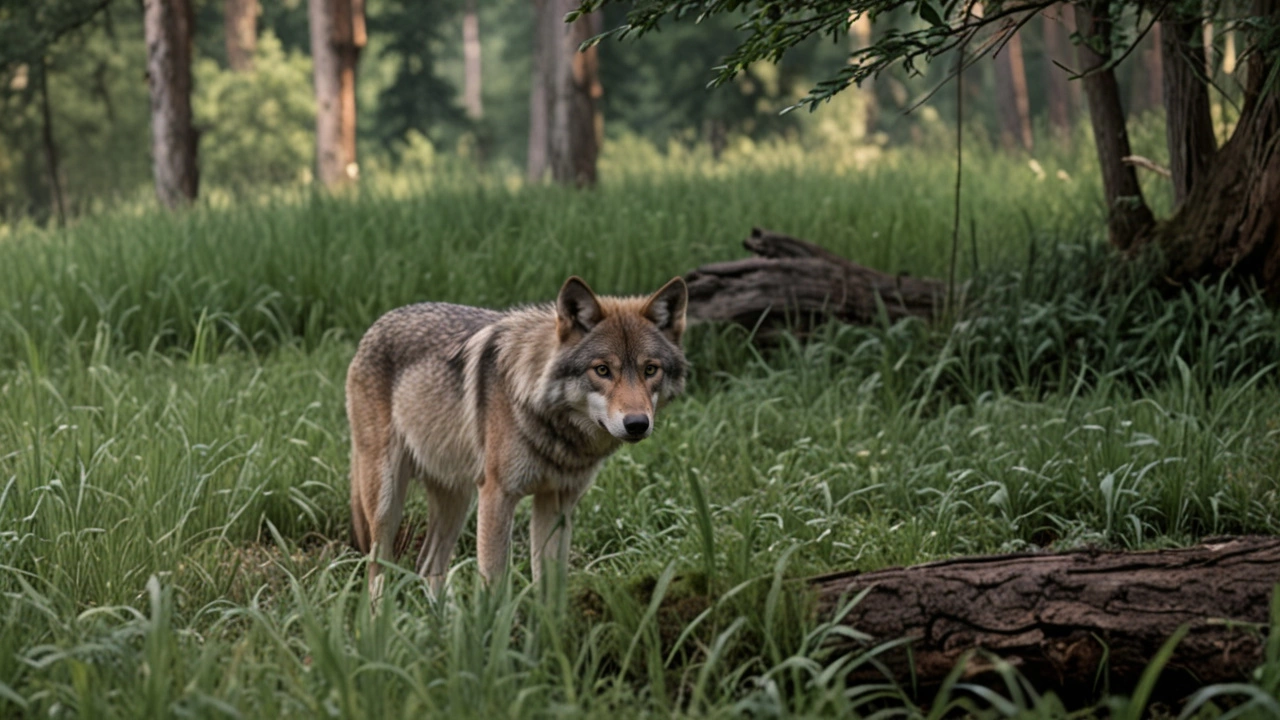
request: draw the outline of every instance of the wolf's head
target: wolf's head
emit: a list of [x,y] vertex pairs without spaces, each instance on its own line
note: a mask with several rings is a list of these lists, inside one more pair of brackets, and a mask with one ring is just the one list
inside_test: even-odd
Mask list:
[[675,277],[651,296],[631,298],[599,297],[577,276],[567,279],[556,302],[557,329],[560,346],[555,374],[564,384],[565,398],[620,441],[637,442],[652,434],[656,409],[683,390],[687,365],[679,344],[685,325],[688,290],[683,278]]

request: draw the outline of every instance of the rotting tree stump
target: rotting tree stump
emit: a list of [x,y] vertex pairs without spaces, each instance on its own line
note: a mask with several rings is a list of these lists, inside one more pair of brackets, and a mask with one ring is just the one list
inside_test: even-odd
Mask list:
[[947,302],[947,285],[940,280],[882,273],[853,262],[812,243],[756,227],[743,244],[755,257],[700,266],[684,276],[689,288],[688,314],[694,319],[730,321],[769,332],[784,327],[803,331],[830,317],[852,324],[872,324],[882,315],[891,322],[907,317],[934,318]]
[[968,650],[979,649],[961,673],[966,682],[999,683],[992,656],[1008,661],[1040,691],[1055,690],[1066,700],[1081,700],[1106,689],[1116,692],[1130,691],[1163,643],[1186,623],[1190,631],[1177,647],[1161,678],[1162,695],[1179,698],[1206,684],[1244,680],[1263,660],[1272,594],[1280,578],[1280,537],[1225,538],[1189,548],[1138,552],[1086,551],[1052,554],[1014,554],[963,558],[866,573],[848,572],[810,579],[818,595],[820,616],[831,618],[843,601],[870,587],[866,596],[839,622],[871,637],[865,644],[841,637],[834,658],[900,638],[912,638],[908,646],[893,647],[877,657],[879,666],[864,663],[853,671],[849,682],[884,682],[886,672],[908,688],[914,683],[924,693],[939,686]]

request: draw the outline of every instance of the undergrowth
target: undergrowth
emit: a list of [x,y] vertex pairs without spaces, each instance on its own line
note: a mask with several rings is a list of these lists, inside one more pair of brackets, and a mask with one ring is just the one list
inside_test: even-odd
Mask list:
[[[973,237],[981,263],[966,260],[964,304],[948,321],[825,327],[762,348],[743,327],[694,326],[685,341],[694,370],[686,396],[658,414],[655,437],[612,458],[577,510],[570,573],[542,588],[528,582],[527,509],[518,518],[511,583],[487,590],[477,583],[474,532],[465,531],[445,599],[431,602],[411,572],[399,570],[377,615],[366,606],[363,560],[347,547],[347,442],[341,385],[358,334],[380,312],[408,300],[439,299],[495,305],[548,298],[571,271],[605,292],[650,290],[672,275],[729,255],[748,215],[886,270],[941,275],[949,236],[932,218],[933,190],[902,197],[870,193],[889,180],[924,183],[929,174],[912,166],[860,179],[780,175],[642,180],[591,196],[481,187],[409,197],[314,198],[166,216],[109,216],[61,233],[19,233],[0,240],[0,715],[36,717],[697,716],[734,717],[1137,717],[1151,711],[1147,697],[1058,698],[1035,691],[1010,667],[996,692],[953,680],[932,700],[891,683],[848,686],[844,671],[876,653],[832,658],[827,640],[848,630],[817,618],[794,578],[835,570],[869,570],[966,554],[1082,547],[1163,548],[1225,533],[1280,533],[1279,318],[1248,289],[1217,282],[1174,289],[1136,280],[1101,246],[1071,234],[1029,232],[1018,222]],[[1280,642],[1272,631],[1264,664],[1247,684],[1186,689],[1186,717],[1271,717],[1280,673]],[[410,498],[407,537],[420,529],[426,509],[419,493]],[[861,181],[870,201],[821,202]],[[1063,218],[1084,218],[1085,195],[1059,200]],[[1015,205],[982,199],[993,217],[1017,217]]]

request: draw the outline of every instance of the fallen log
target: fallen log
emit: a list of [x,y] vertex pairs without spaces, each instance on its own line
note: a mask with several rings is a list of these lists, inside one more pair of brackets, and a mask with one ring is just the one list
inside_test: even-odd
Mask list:
[[1010,663],[1040,691],[1054,690],[1066,699],[1084,699],[1107,689],[1117,693],[1131,690],[1162,644],[1184,624],[1190,628],[1161,676],[1166,696],[1179,698],[1206,684],[1244,680],[1263,661],[1272,592],[1280,581],[1280,537],[1245,537],[1213,541],[1191,548],[1136,552],[1083,551],[1055,554],[1014,554],[964,558],[866,573],[841,573],[810,579],[819,596],[819,613],[830,619],[845,599],[869,588],[867,595],[839,622],[871,637],[864,643],[844,638],[833,648],[837,654],[860,653],[878,644],[900,638],[911,638],[910,645],[893,648],[878,657],[880,668],[867,663],[854,670],[850,682],[884,682],[886,671],[906,687],[935,690],[970,649],[985,651],[971,656],[961,676],[972,682],[995,681],[993,655]]
[[755,227],[743,244],[755,257],[700,266],[684,276],[689,288],[688,314],[695,319],[730,321],[767,331],[785,327],[802,331],[830,317],[852,324],[872,324],[880,317],[881,308],[890,322],[906,317],[934,318],[943,308],[947,299],[946,284],[940,280],[882,273],[853,262],[810,242]]

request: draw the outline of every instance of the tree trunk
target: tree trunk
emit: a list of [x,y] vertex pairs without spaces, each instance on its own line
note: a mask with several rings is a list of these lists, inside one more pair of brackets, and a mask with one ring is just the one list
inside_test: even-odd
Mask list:
[[1235,44],[1235,38],[1236,32],[1233,30],[1228,30],[1225,34],[1224,47],[1222,57],[1222,69],[1225,74],[1229,75],[1233,75],[1237,64],[1237,56]]
[[235,72],[251,72],[254,68],[254,60],[257,44],[257,33],[256,26],[259,9],[257,0],[224,0],[224,32],[228,67]]
[[[1076,12],[1072,4],[1064,2],[1057,5],[1059,9],[1065,33],[1066,42],[1064,48],[1067,58],[1065,64],[1069,67],[1077,67],[1078,59],[1072,49],[1079,30],[1076,20]],[[1069,81],[1068,85],[1072,119],[1073,123],[1088,112],[1083,81]]]
[[1205,78],[1213,79],[1214,75],[1213,51],[1215,30],[1212,20],[1207,20],[1202,24],[1203,57],[1205,61],[1203,70]]
[[1074,63],[1070,60],[1070,39],[1062,16],[1064,12],[1063,5],[1056,5],[1052,11],[1046,10],[1041,15],[1045,40],[1046,68],[1046,85],[1049,125],[1054,134],[1060,138],[1069,138],[1072,128],[1071,91],[1069,85],[1067,68],[1072,67]]
[[1112,25],[1109,15],[1109,0],[1080,1],[1074,8],[1081,41],[1077,47],[1093,131],[1103,179],[1105,199],[1108,210],[1108,231],[1111,244],[1126,251],[1155,221],[1145,201],[1134,168],[1123,161],[1131,152],[1119,90],[1113,69],[1107,66],[1111,58],[1110,40]]
[[190,98],[192,85],[191,72],[193,17],[190,0],[144,0],[144,30],[147,46],[147,75],[150,92],[153,169],[158,199],[166,207],[175,208],[194,201],[198,191],[197,143],[198,135],[193,125]]
[[308,9],[317,111],[316,163],[318,180],[327,188],[339,187],[357,179],[355,74],[360,52],[366,41],[364,14],[364,0],[309,0]]
[[468,118],[474,121],[483,118],[481,58],[481,47],[476,0],[466,0],[464,5],[463,24],[464,87],[463,104]]
[[1007,150],[1013,150],[1019,147],[1030,152],[1032,148],[1032,136],[1029,101],[1020,35],[1015,33],[995,57],[997,101],[999,109],[1002,146]]
[[51,109],[48,90],[48,67],[45,58],[41,57],[39,63],[41,111],[42,121],[42,141],[44,149],[51,193],[59,224],[62,227],[66,222],[65,206],[61,182],[57,147],[53,130]]
[[1086,699],[1105,687],[1114,693],[1131,690],[1162,644],[1182,626],[1190,627],[1160,678],[1163,686],[1181,698],[1189,687],[1243,680],[1262,660],[1272,592],[1280,577],[1280,538],[1229,538],[1192,548],[1128,553],[1087,550],[1061,554],[1019,554],[964,558],[863,574],[843,573],[812,579],[820,614],[829,618],[844,601],[864,591],[868,593],[839,622],[871,637],[864,643],[841,637],[833,648],[837,657],[901,638],[911,638],[910,649],[901,645],[878,654],[879,667],[866,662],[851,672],[850,683],[884,682],[886,672],[903,685],[935,690],[972,648],[986,652],[967,658],[961,682],[1001,682],[990,656],[1006,659],[1040,692],[1052,690],[1065,698]]
[[[860,109],[862,113],[861,136],[869,139],[875,130],[878,119],[878,106],[873,78],[869,78],[855,89],[846,90],[856,92],[862,105]],[[856,14],[850,18],[850,28],[849,32],[853,51],[861,50],[871,45],[872,39],[872,29],[870,17],[866,14]]]
[[579,6],[577,0],[548,0],[557,21],[549,37],[552,41],[549,63],[551,67],[549,149],[552,179],[559,184],[589,187],[597,183],[597,161],[601,129],[595,103],[602,93],[598,77],[598,55],[595,46],[579,53],[578,46],[598,33],[601,19],[598,13],[583,15],[569,25],[558,21]]
[[[1277,60],[1276,49],[1255,49],[1247,55],[1245,98],[1240,118],[1230,139],[1214,154],[1208,168],[1198,176],[1173,216],[1153,233],[1150,240],[1161,247],[1168,263],[1165,273],[1170,280],[1179,282],[1227,272],[1256,281],[1272,299],[1280,299],[1280,91],[1263,92]],[[1280,23],[1280,0],[1255,0],[1254,15]]]
[[891,322],[907,316],[932,318],[944,307],[947,296],[946,283],[932,279],[889,275],[858,265],[815,244],[755,227],[743,246],[757,257],[700,266],[684,276],[689,288],[688,314],[694,319],[732,321],[757,330],[763,338],[781,329],[801,332],[831,317],[850,323],[871,324],[879,321],[881,310]]
[[526,179],[530,182],[541,182],[546,174],[548,164],[550,111],[549,107],[550,89],[552,76],[551,50],[554,46],[555,14],[556,0],[534,0],[534,46],[532,56],[532,70],[530,100],[530,117],[526,172]]
[[1134,117],[1138,117],[1145,113],[1162,107],[1163,67],[1161,45],[1162,29],[1160,23],[1156,22],[1150,29],[1147,35],[1139,45],[1138,54],[1139,61],[1132,76],[1134,80],[1131,90],[1130,114]]
[[1203,79],[1202,72],[1205,62],[1199,18],[1176,15],[1172,6],[1160,23],[1163,27],[1161,49],[1163,65],[1164,99],[1166,111],[1166,132],[1175,200],[1179,204],[1184,202],[1190,190],[1209,167],[1216,149],[1207,84]]

